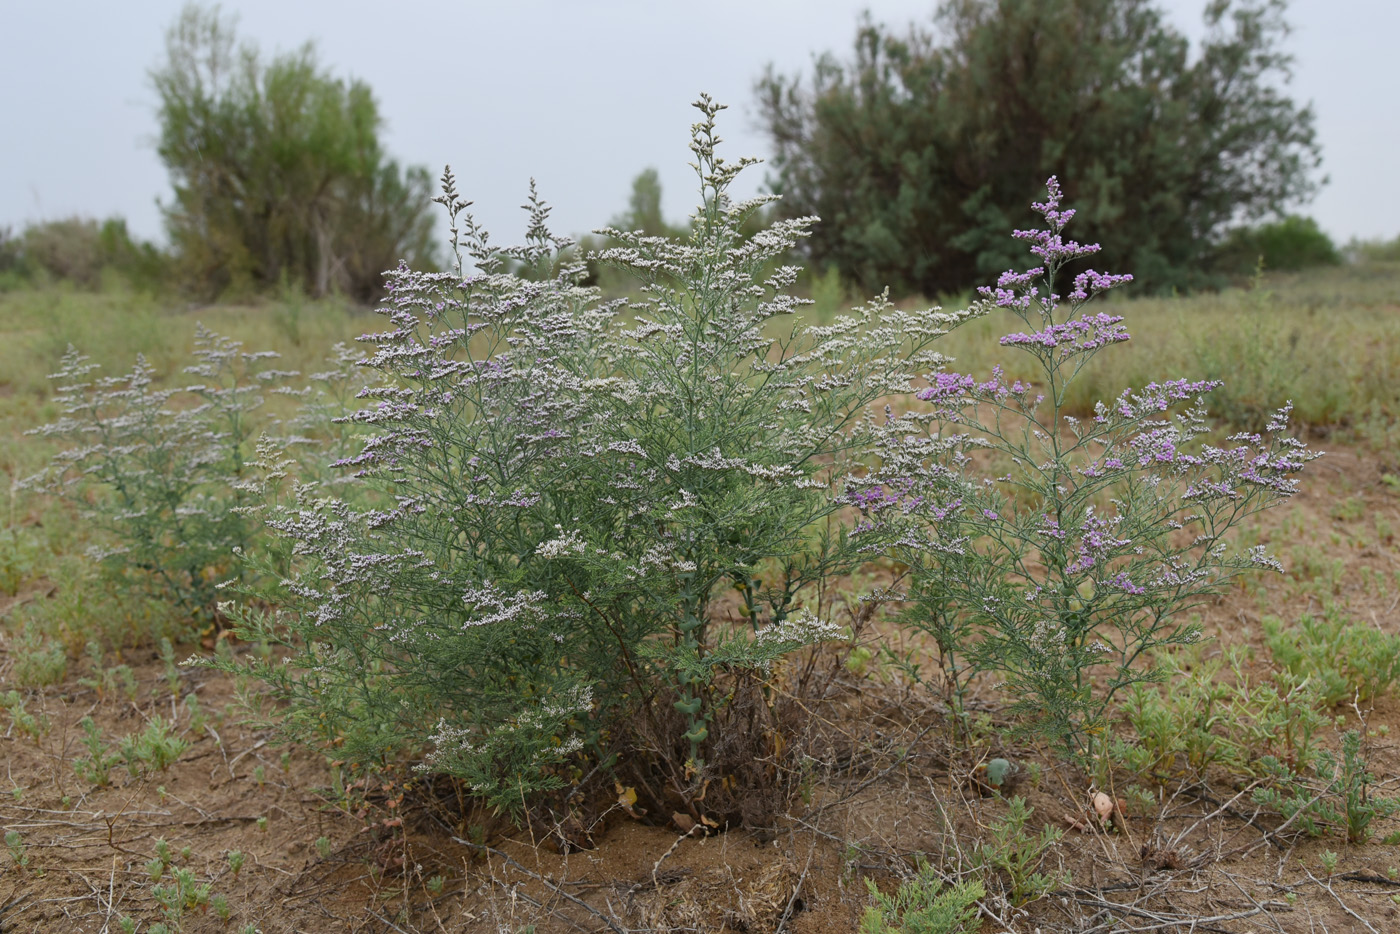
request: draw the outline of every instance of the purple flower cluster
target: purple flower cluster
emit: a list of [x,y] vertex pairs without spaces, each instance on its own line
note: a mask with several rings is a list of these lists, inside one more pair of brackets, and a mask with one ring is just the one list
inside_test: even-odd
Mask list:
[[1085,519],[1080,528],[1076,560],[1065,567],[1066,574],[1078,574],[1084,572],[1129,547],[1133,542],[1129,539],[1118,539],[1111,534],[1122,521],[1123,516],[1115,516],[1107,519],[1099,517],[1091,507],[1086,512]]
[[1122,274],[1118,275],[1101,273],[1091,269],[1077,275],[1074,280],[1074,289],[1069,296],[1072,301],[1078,303],[1087,301],[1094,295],[1117,287],[1132,282],[1134,277],[1130,274]]
[[1059,348],[1062,356],[1096,350],[1114,343],[1126,342],[1131,337],[1121,324],[1123,317],[1100,313],[1093,315],[1084,315],[1079,319],[1057,324],[1050,324],[1040,331],[1033,333],[1018,332],[1004,336],[999,341],[1004,346],[1027,345],[1038,348],[1052,349]]
[[969,397],[1000,400],[1009,395],[1022,395],[1029,391],[1030,386],[1019,379],[1008,385],[1005,380],[1003,371],[999,365],[994,367],[990,379],[979,383],[973,376],[954,372],[943,372],[932,375],[932,385],[916,393],[916,398],[924,401],[949,402]]

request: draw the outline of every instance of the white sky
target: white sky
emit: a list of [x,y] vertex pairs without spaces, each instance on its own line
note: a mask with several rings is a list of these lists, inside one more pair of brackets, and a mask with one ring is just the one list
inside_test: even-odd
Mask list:
[[[366,79],[379,99],[389,152],[404,162],[453,167],[476,215],[500,242],[514,242],[523,230],[522,202],[530,176],[537,178],[559,232],[579,233],[604,223],[623,208],[635,173],[651,165],[661,170],[668,218],[688,215],[694,195],[687,146],[692,101],[702,89],[731,107],[721,125],[728,157],[766,154],[753,103],[752,84],[768,61],[789,72],[806,67],[818,50],[848,54],[860,9],[893,26],[930,16],[934,0],[725,0],[691,3],[663,0],[400,0],[391,4],[341,0],[233,0],[222,7],[239,16],[239,32],[269,53],[315,39],[322,63],[341,75]],[[168,197],[168,179],[154,151],[155,99],[147,75],[162,59],[165,30],[179,12],[181,0],[0,1],[0,226],[71,215],[125,216],[136,235],[161,237],[157,198]],[[1400,32],[1400,0],[1294,0],[1289,11],[1297,69],[1293,97],[1314,103],[1330,183],[1307,209],[1336,239],[1394,237],[1400,232],[1400,88],[1393,47]],[[1178,27],[1195,37],[1205,0],[1161,0]],[[751,169],[738,193],[757,191],[764,169]]]

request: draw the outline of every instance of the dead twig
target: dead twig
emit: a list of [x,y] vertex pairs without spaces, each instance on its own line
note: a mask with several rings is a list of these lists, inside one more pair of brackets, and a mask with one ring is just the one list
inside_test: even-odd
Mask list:
[[503,852],[487,845],[472,843],[454,835],[450,838],[455,842],[475,852],[484,852],[495,856],[518,871],[523,873],[535,881],[543,885],[556,895],[581,908],[600,921],[616,934],[627,934],[615,922],[582,900],[567,892],[543,876],[530,870]]

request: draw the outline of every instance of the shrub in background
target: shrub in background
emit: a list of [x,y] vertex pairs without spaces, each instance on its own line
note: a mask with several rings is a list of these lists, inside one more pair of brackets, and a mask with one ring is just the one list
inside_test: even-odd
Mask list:
[[1085,235],[1104,242],[1106,264],[1133,269],[1141,286],[1158,288],[1206,282],[1211,239],[1242,212],[1253,219],[1310,196],[1319,155],[1312,112],[1283,91],[1293,60],[1285,51],[1284,0],[1222,0],[1204,5],[1205,37],[1195,49],[1151,0],[944,0],[932,26],[895,30],[866,19],[857,31],[852,61],[821,55],[809,80],[766,73],[758,87],[760,113],[775,152],[772,184],[788,217],[817,214],[826,220],[807,246],[812,258],[866,289],[938,295],[983,283],[1015,260],[1003,232],[1028,222],[1025,197],[1051,173],[1070,180],[1069,196],[1083,207]]
[[1275,222],[1232,230],[1217,249],[1216,265],[1221,271],[1234,276],[1246,276],[1259,267],[1272,271],[1298,271],[1310,268],[1340,264],[1342,258],[1334,243],[1313,218],[1289,215]]
[[168,259],[153,244],[136,241],[130,236],[124,220],[115,217],[99,222],[90,218],[73,217],[28,225],[18,236],[5,232],[0,235],[0,273],[7,272],[31,280],[36,278],[70,282],[82,289],[95,289],[102,284],[104,275],[114,274],[132,286],[152,291],[162,288]]
[[929,347],[951,318],[903,314],[878,303],[821,328],[788,318],[803,302],[786,293],[798,270],[775,264],[809,229],[812,219],[782,221],[746,240],[741,228],[770,198],[731,202],[728,187],[750,160],[729,164],[714,152],[717,106],[704,97],[691,140],[702,198],[683,241],[609,228],[599,232],[617,244],[597,257],[636,276],[641,292],[633,304],[602,303],[546,227],[548,209],[531,193],[528,242],[521,248],[496,248],[466,213],[450,173],[443,178],[457,267],[450,273],[394,272],[384,309],[392,329],[373,336],[368,365],[385,378],[354,418],[377,432],[347,464],[392,501],[388,508],[361,511],[307,486],[292,486],[266,516],[290,561],[284,587],[258,595],[280,609],[232,608],[243,637],[285,645],[292,664],[251,663],[288,703],[285,725],[293,736],[344,743],[341,754],[365,763],[426,753],[425,768],[458,777],[497,808],[518,812],[537,794],[578,780],[576,752],[627,773],[654,814],[730,815],[726,786],[754,784],[778,728],[760,687],[775,663],[796,649],[838,635],[822,585],[858,560],[844,545],[834,486],[863,454],[864,407],[884,395],[910,391],[915,375],[940,363]]
[[1281,567],[1260,548],[1232,550],[1226,534],[1244,518],[1289,498],[1298,483],[1289,477],[1317,455],[1288,433],[1287,406],[1274,415],[1262,434],[1236,433],[1220,448],[1207,442],[1204,396],[1219,384],[1185,379],[1153,382],[1097,404],[1092,418],[1081,420],[1064,413],[1068,389],[1087,362],[1103,349],[1130,339],[1119,315],[1083,312],[1086,302],[1131,278],[1086,270],[1063,282],[1065,268],[1099,251],[1063,237],[1074,211],[1062,209],[1059,184],[1051,177],[1048,200],[1034,205],[1045,226],[1016,232],[1042,265],[1001,275],[995,288],[984,288],[980,312],[1006,308],[1028,328],[1001,337],[1000,344],[1029,354],[1041,376],[1035,384],[1007,380],[998,366],[983,377],[944,370],[918,396],[929,408],[889,415],[878,431],[879,466],[849,483],[845,498],[866,516],[857,533],[875,549],[890,549],[911,571],[909,623],[932,636],[958,679],[979,671],[997,672],[1028,723],[1087,759],[1102,750],[1107,716],[1119,690],[1157,676],[1141,664],[1157,648],[1194,641],[1199,631],[1176,617],[1246,569]]
[[1352,240],[1343,251],[1352,262],[1371,263],[1391,263],[1400,262],[1400,235],[1393,239],[1388,241],[1378,239],[1369,241]]
[[264,62],[250,44],[237,44],[233,24],[213,9],[188,5],[168,34],[166,63],[152,74],[159,101],[160,136],[157,150],[171,173],[175,199],[164,209],[179,274],[188,289],[212,299],[226,292],[272,289],[284,280],[297,282],[317,297],[336,291],[365,302],[380,295],[382,272],[402,259],[431,266],[434,259],[430,212],[431,176],[420,167],[403,168],[384,153],[378,136],[383,122],[369,87],[362,82],[333,79],[318,63],[310,45]]

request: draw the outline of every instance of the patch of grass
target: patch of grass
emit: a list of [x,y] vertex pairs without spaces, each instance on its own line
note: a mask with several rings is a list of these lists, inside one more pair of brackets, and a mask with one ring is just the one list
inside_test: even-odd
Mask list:
[[1400,677],[1400,636],[1348,618],[1337,603],[1328,601],[1321,616],[1306,614],[1295,624],[1286,625],[1278,617],[1266,616],[1263,620],[1266,643],[1277,663],[1294,674],[1311,678],[1320,685],[1323,702],[1330,706],[1353,700],[1370,701],[1388,692]]
[[[1076,414],[1091,415],[1094,402],[1114,398],[1124,386],[1140,386],[1167,373],[1225,380],[1225,385],[1208,396],[1211,413],[1243,428],[1261,424],[1278,405],[1291,398],[1297,421],[1315,427],[1346,427],[1384,435],[1400,414],[1400,321],[1394,310],[1400,303],[1400,264],[1356,264],[1291,274],[1267,274],[1255,286],[1166,298],[1114,298],[1103,311],[1124,316],[1133,340],[1116,352],[1094,358],[1070,390],[1069,405]],[[941,341],[938,350],[956,358],[957,371],[982,374],[1001,363],[1009,380],[1033,378],[1024,358],[998,346],[998,338],[1012,329],[1013,319],[999,312],[961,326]],[[838,291],[825,280],[812,284],[812,294],[827,304]],[[913,307],[923,300],[911,300],[900,305]]]

